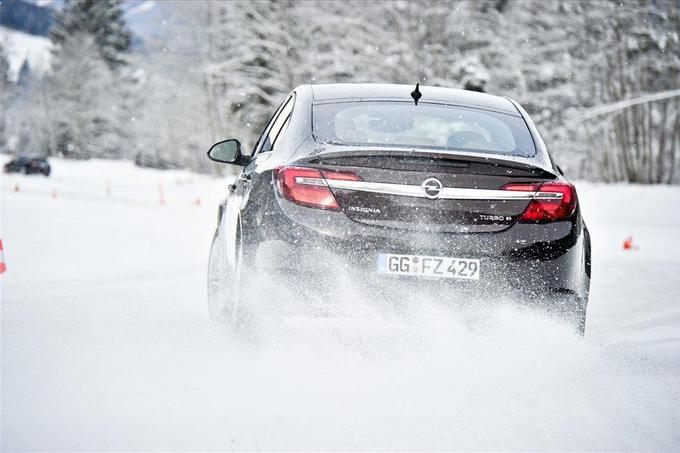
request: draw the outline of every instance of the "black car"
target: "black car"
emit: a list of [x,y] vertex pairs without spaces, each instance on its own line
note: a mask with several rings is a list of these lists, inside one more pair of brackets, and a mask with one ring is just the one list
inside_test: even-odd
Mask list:
[[49,176],[51,172],[51,168],[47,159],[43,158],[17,157],[5,164],[4,169],[5,173],[41,174]]
[[289,94],[268,123],[249,157],[242,153],[240,141],[232,139],[215,144],[207,154],[212,160],[244,167],[219,208],[208,273],[208,290],[211,315],[238,325],[255,304],[276,301],[277,293],[247,297],[272,278],[290,279],[296,292],[321,285],[340,269],[350,269],[357,280],[370,284],[450,285],[450,293],[456,300],[481,294],[520,294],[519,299],[545,307],[570,321],[578,332],[584,333],[591,269],[590,236],[582,218],[575,187],[567,181],[548,153],[547,147],[531,119],[518,103],[507,98],[457,89],[377,84],[302,85]]

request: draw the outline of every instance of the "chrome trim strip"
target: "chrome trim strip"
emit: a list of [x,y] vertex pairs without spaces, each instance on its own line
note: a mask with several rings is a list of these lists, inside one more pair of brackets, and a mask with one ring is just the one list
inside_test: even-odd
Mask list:
[[[540,199],[559,199],[563,194],[526,192],[516,191],[461,188],[456,188],[444,187],[439,194],[438,199],[459,199],[482,200],[527,200],[535,198]],[[426,198],[425,192],[421,186],[357,181],[333,180],[327,180],[328,187],[347,190],[353,190],[376,193]]]
[[406,196],[417,197],[421,197],[425,198],[425,193],[421,186],[386,183],[380,183],[360,181],[340,180],[327,180],[327,184],[333,188],[362,191],[367,192]]
[[[422,187],[415,185],[407,185],[388,183],[380,183],[361,181],[327,179],[300,177],[296,177],[295,181],[299,184],[322,186],[346,190],[352,190],[375,193],[423,198],[427,198]],[[462,200],[528,200],[532,199],[545,200],[555,200],[564,197],[561,193],[517,191],[443,187],[437,199]]]

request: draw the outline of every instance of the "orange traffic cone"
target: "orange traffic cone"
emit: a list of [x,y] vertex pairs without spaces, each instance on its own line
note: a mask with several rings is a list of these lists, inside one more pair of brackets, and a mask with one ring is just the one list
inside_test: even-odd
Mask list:
[[2,241],[0,238],[0,274],[5,272],[6,270],[6,266],[5,262],[3,248]]
[[634,249],[633,244],[633,240],[632,236],[629,236],[623,243],[623,249],[626,250],[630,250]]
[[14,192],[19,192],[20,190],[19,184],[17,183],[14,188]]

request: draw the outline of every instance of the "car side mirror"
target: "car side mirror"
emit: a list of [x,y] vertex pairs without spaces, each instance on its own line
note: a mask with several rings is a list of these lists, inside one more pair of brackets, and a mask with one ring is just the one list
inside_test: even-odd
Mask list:
[[249,162],[249,158],[242,155],[241,148],[241,143],[236,139],[228,139],[216,143],[210,148],[207,154],[210,159],[216,162],[222,163],[226,163],[240,166],[244,166]]

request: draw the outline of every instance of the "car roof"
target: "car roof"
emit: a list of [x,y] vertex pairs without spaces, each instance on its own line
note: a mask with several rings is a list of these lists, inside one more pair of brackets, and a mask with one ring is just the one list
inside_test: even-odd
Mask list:
[[[313,102],[319,102],[345,100],[389,100],[408,101],[412,102],[411,93],[414,89],[415,85],[362,83],[339,83],[335,84],[316,84],[310,85],[313,95]],[[516,106],[507,98],[473,91],[450,88],[427,86],[420,86],[419,90],[422,95],[420,102],[430,102],[452,104],[496,111],[520,116]]]

